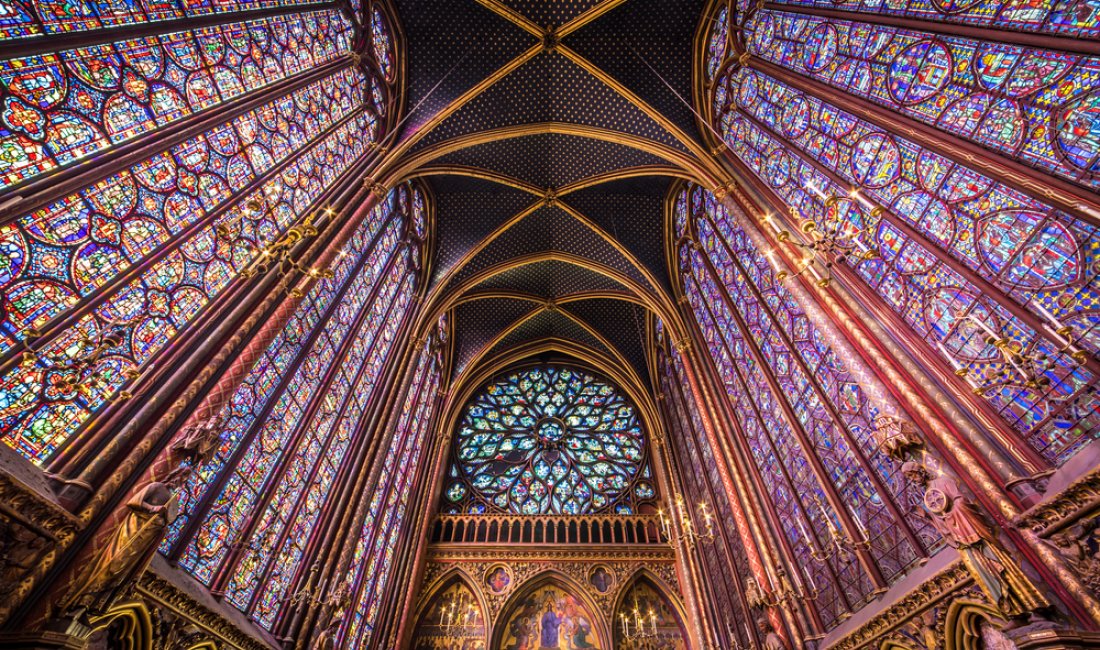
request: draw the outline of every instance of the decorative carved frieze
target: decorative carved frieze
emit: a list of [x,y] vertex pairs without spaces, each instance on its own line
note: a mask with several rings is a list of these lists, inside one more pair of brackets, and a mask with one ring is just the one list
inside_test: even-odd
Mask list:
[[1054,550],[1077,577],[1083,587],[1095,597],[1100,599],[1100,470],[1096,470],[1076,481],[1060,493],[1020,515],[1014,523],[1019,528],[1035,535],[1040,541]]
[[0,623],[6,620],[16,606],[20,604],[33,587],[44,567],[52,565],[53,556],[69,545],[81,527],[76,517],[7,474],[0,472]]
[[1100,470],[1096,470],[1073,483],[1059,494],[1021,514],[1014,522],[1019,528],[1031,531],[1041,538],[1047,538],[1057,531],[1083,519],[1100,515]]
[[[851,650],[868,647],[879,647],[879,642],[889,635],[924,637],[925,628],[936,630],[936,638],[943,639],[942,613],[934,613],[934,626],[925,617],[926,612],[939,608],[948,601],[959,598],[964,594],[978,602],[984,602],[985,598],[981,591],[974,583],[969,571],[962,562],[958,561],[934,576],[875,616],[863,625],[829,646],[829,650]],[[937,650],[933,647],[922,646],[929,650]],[[911,646],[911,639],[903,643]]]
[[[138,593],[149,602],[151,610],[155,608],[165,610],[160,616],[167,617],[171,620],[182,619],[191,623],[205,634],[216,639],[219,647],[237,648],[241,650],[270,650],[273,646],[247,633],[228,619],[202,605],[175,584],[151,571],[147,571],[140,580],[137,586]],[[186,623],[180,623],[186,629]]]

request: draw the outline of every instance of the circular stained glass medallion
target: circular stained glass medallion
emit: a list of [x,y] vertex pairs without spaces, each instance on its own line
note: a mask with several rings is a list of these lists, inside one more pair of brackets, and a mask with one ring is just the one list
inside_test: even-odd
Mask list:
[[648,464],[645,436],[635,408],[615,385],[585,370],[559,366],[520,369],[485,386],[465,407],[455,440],[454,463],[445,491],[445,509],[455,513],[500,512],[531,515],[551,514],[636,513],[640,504],[657,498]]

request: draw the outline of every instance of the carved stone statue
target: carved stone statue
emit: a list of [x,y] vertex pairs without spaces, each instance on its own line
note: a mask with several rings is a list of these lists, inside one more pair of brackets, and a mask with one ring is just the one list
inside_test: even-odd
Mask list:
[[335,650],[338,632],[344,621],[344,615],[342,611],[336,611],[329,622],[316,638],[310,648],[310,650]]
[[1030,614],[1050,608],[1050,604],[1027,577],[999,541],[996,532],[978,509],[960,490],[957,481],[947,476],[934,476],[920,463],[910,461],[903,464],[902,473],[906,478],[924,489],[922,508],[925,516],[951,546],[958,549],[971,574],[987,596],[1008,619],[1021,619]]
[[152,482],[141,489],[126,504],[127,513],[110,538],[94,555],[72,584],[67,594],[58,604],[58,610],[65,613],[82,608],[93,614],[104,614],[134,584],[147,567],[167,527],[178,515],[178,500],[173,490],[162,482]]
[[767,608],[768,603],[754,576],[749,575],[745,580],[745,599],[750,608],[754,610],[762,610]]
[[218,447],[223,420],[222,416],[214,416],[184,427],[170,445],[170,457],[175,464],[174,469],[164,478],[164,483],[170,486],[179,487],[194,468],[210,459]]
[[757,627],[759,634],[763,641],[761,646],[762,650],[789,650],[787,644],[779,635],[767,616],[759,616],[756,620]]

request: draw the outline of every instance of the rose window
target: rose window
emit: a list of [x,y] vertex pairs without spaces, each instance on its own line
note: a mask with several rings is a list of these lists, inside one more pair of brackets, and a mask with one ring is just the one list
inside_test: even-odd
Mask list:
[[524,369],[487,384],[466,406],[455,438],[454,455],[445,493],[444,511],[453,513],[580,514],[611,512],[625,514],[636,513],[640,504],[654,500],[656,495],[642,426],[634,407],[617,387],[589,372],[564,366]]

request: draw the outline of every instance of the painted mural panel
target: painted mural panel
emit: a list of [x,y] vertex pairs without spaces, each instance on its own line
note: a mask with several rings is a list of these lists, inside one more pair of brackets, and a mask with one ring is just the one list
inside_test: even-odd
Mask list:
[[503,650],[573,650],[601,648],[595,625],[595,618],[579,598],[554,585],[545,585],[513,604],[513,609],[503,620],[503,633],[500,646]]
[[444,589],[436,594],[421,616],[415,631],[412,647],[416,650],[485,650],[485,621],[480,605],[468,586],[460,581],[455,581]]

